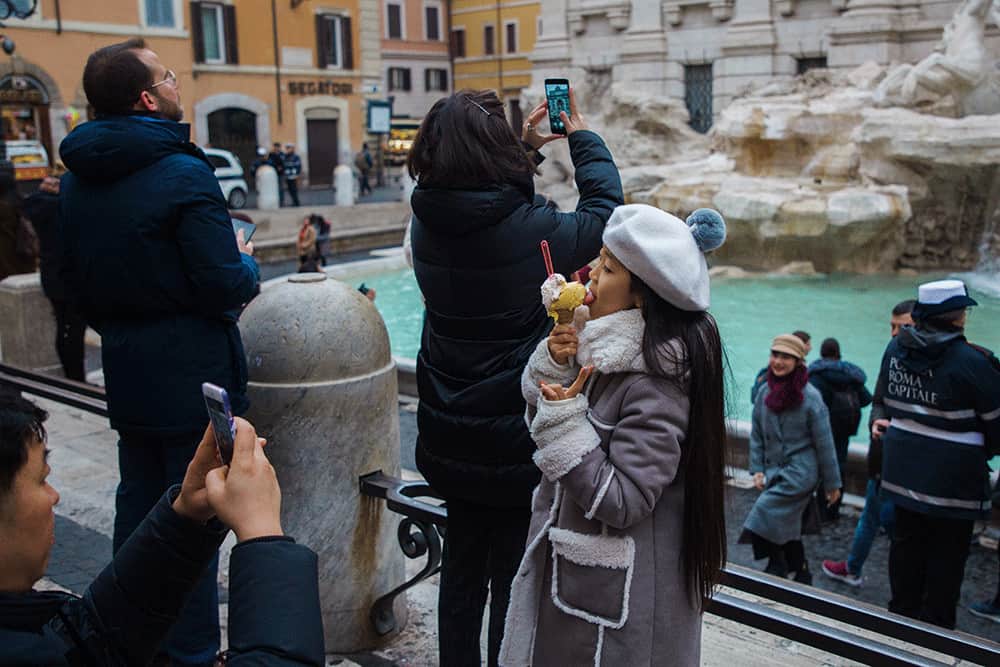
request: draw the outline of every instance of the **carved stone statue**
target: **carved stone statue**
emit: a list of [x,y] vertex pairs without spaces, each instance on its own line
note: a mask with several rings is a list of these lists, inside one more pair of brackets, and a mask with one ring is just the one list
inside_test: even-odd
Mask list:
[[875,103],[879,106],[900,106],[911,107],[932,104],[949,95],[953,98],[960,115],[1000,113],[1000,71],[997,67],[998,61],[987,52],[984,35],[987,18],[1000,27],[1000,0],[966,0],[959,7],[944,30],[942,40],[933,53],[915,65],[903,64],[892,69],[875,93]]

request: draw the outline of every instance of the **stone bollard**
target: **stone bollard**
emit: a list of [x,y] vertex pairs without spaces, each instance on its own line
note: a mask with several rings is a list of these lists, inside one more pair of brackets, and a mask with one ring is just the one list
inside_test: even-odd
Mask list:
[[265,164],[258,167],[256,173],[257,209],[262,210],[279,210],[280,196],[278,177],[276,170],[270,165]]
[[[282,525],[287,534],[314,550],[319,556],[319,586],[327,652],[348,653],[374,648],[387,638],[376,635],[368,615],[374,600],[404,582],[404,558],[395,534],[399,520],[381,501],[359,495],[359,475],[378,470],[399,476],[400,466],[397,378],[385,326],[376,308],[354,288],[319,273],[294,274],[263,291],[245,310],[239,323],[248,361],[250,410],[247,417],[268,441],[266,452],[277,473],[282,492]],[[394,609],[402,629],[407,615],[404,596],[398,597]]]
[[355,202],[354,195],[354,190],[355,180],[353,170],[348,166],[341,164],[334,169],[334,181],[336,189],[336,206],[353,206]]
[[401,192],[401,202],[409,203],[413,192],[416,186],[416,183],[412,177],[410,177],[408,170],[404,167],[399,179],[399,183]]
[[62,369],[55,347],[56,324],[51,305],[42,290],[39,273],[11,275],[0,282],[0,361],[12,365],[35,370],[51,370]]

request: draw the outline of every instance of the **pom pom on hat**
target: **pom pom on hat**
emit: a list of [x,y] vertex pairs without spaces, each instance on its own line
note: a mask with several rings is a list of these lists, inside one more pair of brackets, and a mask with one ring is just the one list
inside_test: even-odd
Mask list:
[[689,311],[703,311],[709,309],[710,297],[708,269],[704,253],[719,247],[725,239],[725,223],[717,212],[706,209],[695,211],[686,222],[669,213],[645,204],[632,204],[617,207],[608,221],[603,238],[604,244],[625,267],[649,286],[657,295],[678,308]]
[[717,211],[705,208],[696,210],[687,217],[686,222],[691,229],[692,234],[698,247],[702,253],[710,252],[722,246],[726,238],[726,226],[722,217]]

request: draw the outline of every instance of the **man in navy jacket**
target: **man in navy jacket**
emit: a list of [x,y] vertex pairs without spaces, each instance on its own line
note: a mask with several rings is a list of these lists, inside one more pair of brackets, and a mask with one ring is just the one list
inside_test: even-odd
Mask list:
[[[170,486],[179,482],[199,440],[206,418],[200,385],[209,381],[228,390],[235,414],[247,409],[245,356],[236,321],[240,307],[252,298],[260,276],[250,246],[234,236],[228,211],[210,162],[189,139],[190,126],[179,122],[183,116],[176,77],[140,39],[101,48],[89,57],[83,75],[84,89],[98,119],[79,126],[61,143],[60,152],[70,172],[62,180],[60,217],[65,243],[64,266],[87,321],[102,335],[102,355],[111,424],[118,432],[121,481],[117,492],[114,543],[116,552]],[[215,564],[208,568],[167,648],[173,662],[184,665],[209,664],[219,647]]]
[[916,327],[904,327],[885,352],[873,402],[872,436],[883,440],[882,496],[894,502],[896,511],[889,565],[892,594],[889,610],[952,629],[975,519],[988,519],[991,507],[987,460],[1000,452],[1000,364],[991,351],[969,344],[964,335],[967,307],[977,305],[960,280],[945,280],[920,285],[918,301],[912,313]]
[[231,526],[238,539],[230,560],[229,637],[228,665],[321,665],[325,664],[315,553],[282,535],[280,523],[280,488],[251,424],[239,419],[232,466],[221,469],[211,429],[206,431],[180,485],[170,487],[115,557],[80,597],[69,593],[32,590],[43,575],[54,540],[54,508],[60,497],[47,480],[45,412],[19,396],[4,394],[0,396],[0,586],[0,665],[146,665],[183,608],[184,602]]

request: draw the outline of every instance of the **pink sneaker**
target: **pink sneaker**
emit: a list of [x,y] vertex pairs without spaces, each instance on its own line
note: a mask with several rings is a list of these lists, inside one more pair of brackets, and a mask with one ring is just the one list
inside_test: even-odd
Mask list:
[[829,578],[840,581],[849,585],[857,587],[862,584],[862,578],[849,572],[847,566],[846,561],[839,561],[825,560],[822,564],[822,570]]

